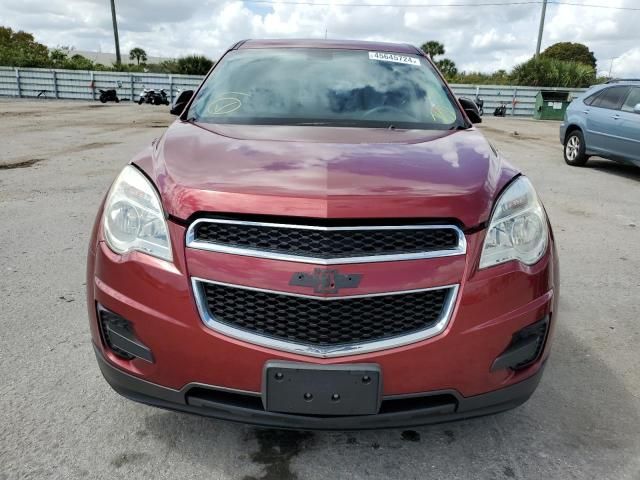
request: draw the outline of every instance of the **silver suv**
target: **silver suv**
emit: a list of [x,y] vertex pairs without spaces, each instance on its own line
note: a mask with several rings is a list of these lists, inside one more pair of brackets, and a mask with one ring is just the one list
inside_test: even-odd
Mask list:
[[591,155],[640,166],[640,79],[611,80],[605,84],[594,86],[570,104],[566,111],[564,120],[560,127],[560,140],[564,147],[564,157],[567,164],[574,166],[583,166]]

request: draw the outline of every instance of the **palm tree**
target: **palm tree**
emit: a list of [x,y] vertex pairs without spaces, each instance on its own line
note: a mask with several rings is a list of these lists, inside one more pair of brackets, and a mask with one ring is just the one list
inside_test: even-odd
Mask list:
[[449,81],[453,79],[457,75],[458,71],[456,66],[454,62],[448,58],[444,58],[436,62],[438,68],[445,77]]
[[136,60],[138,65],[140,65],[140,62],[146,62],[147,58],[147,54],[146,53],[142,48],[136,47],[130,51],[129,56],[130,60]]
[[432,60],[436,56],[445,54],[445,49],[444,45],[437,41],[428,41],[421,46],[421,50],[423,50]]

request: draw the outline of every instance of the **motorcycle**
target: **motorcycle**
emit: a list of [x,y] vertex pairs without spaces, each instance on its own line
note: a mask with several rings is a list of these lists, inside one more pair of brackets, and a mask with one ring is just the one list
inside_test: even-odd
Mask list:
[[170,105],[169,99],[164,89],[157,91],[153,89],[144,88],[138,100],[138,104],[140,105],[144,103],[156,105]]
[[153,98],[153,104],[158,105],[169,105],[170,103],[169,99],[164,89],[161,89],[159,92],[155,92],[155,94]]
[[500,106],[496,107],[496,109],[494,111],[494,116],[499,117],[505,117],[506,115],[507,108],[505,104],[501,104]]
[[143,90],[138,100],[138,104],[141,105],[144,103],[148,103],[148,104],[152,103],[152,98],[153,98],[155,94],[155,90],[146,88],[143,88]]
[[478,93],[476,93],[476,95],[474,99],[474,102],[478,108],[479,114],[481,116],[483,116],[484,112],[483,108],[484,102],[482,98],[480,97]]
[[120,102],[120,99],[118,98],[117,93],[115,89],[111,89],[105,90],[99,89],[100,94],[99,99],[101,103],[105,103],[111,101],[118,103]]

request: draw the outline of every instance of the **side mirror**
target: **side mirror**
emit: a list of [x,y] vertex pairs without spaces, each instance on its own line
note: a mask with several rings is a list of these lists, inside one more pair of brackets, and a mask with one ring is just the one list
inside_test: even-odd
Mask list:
[[639,103],[635,105],[634,110],[633,108],[634,113],[640,114],[640,103]]
[[194,92],[193,90],[186,90],[181,92],[177,99],[175,101],[171,109],[170,108],[170,113],[174,115],[180,115],[193,96]]
[[474,101],[468,98],[463,97],[459,97],[458,99],[462,107],[469,119],[473,124],[480,123],[482,122],[481,116],[478,107]]

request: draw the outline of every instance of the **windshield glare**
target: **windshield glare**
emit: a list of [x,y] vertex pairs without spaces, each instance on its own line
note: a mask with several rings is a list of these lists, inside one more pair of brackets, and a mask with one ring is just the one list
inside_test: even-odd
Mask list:
[[315,125],[395,128],[446,129],[465,124],[449,93],[429,62],[417,55],[405,55],[359,50],[292,49],[250,49],[228,52],[201,89],[189,111],[189,118],[199,122],[213,123],[283,125]]

